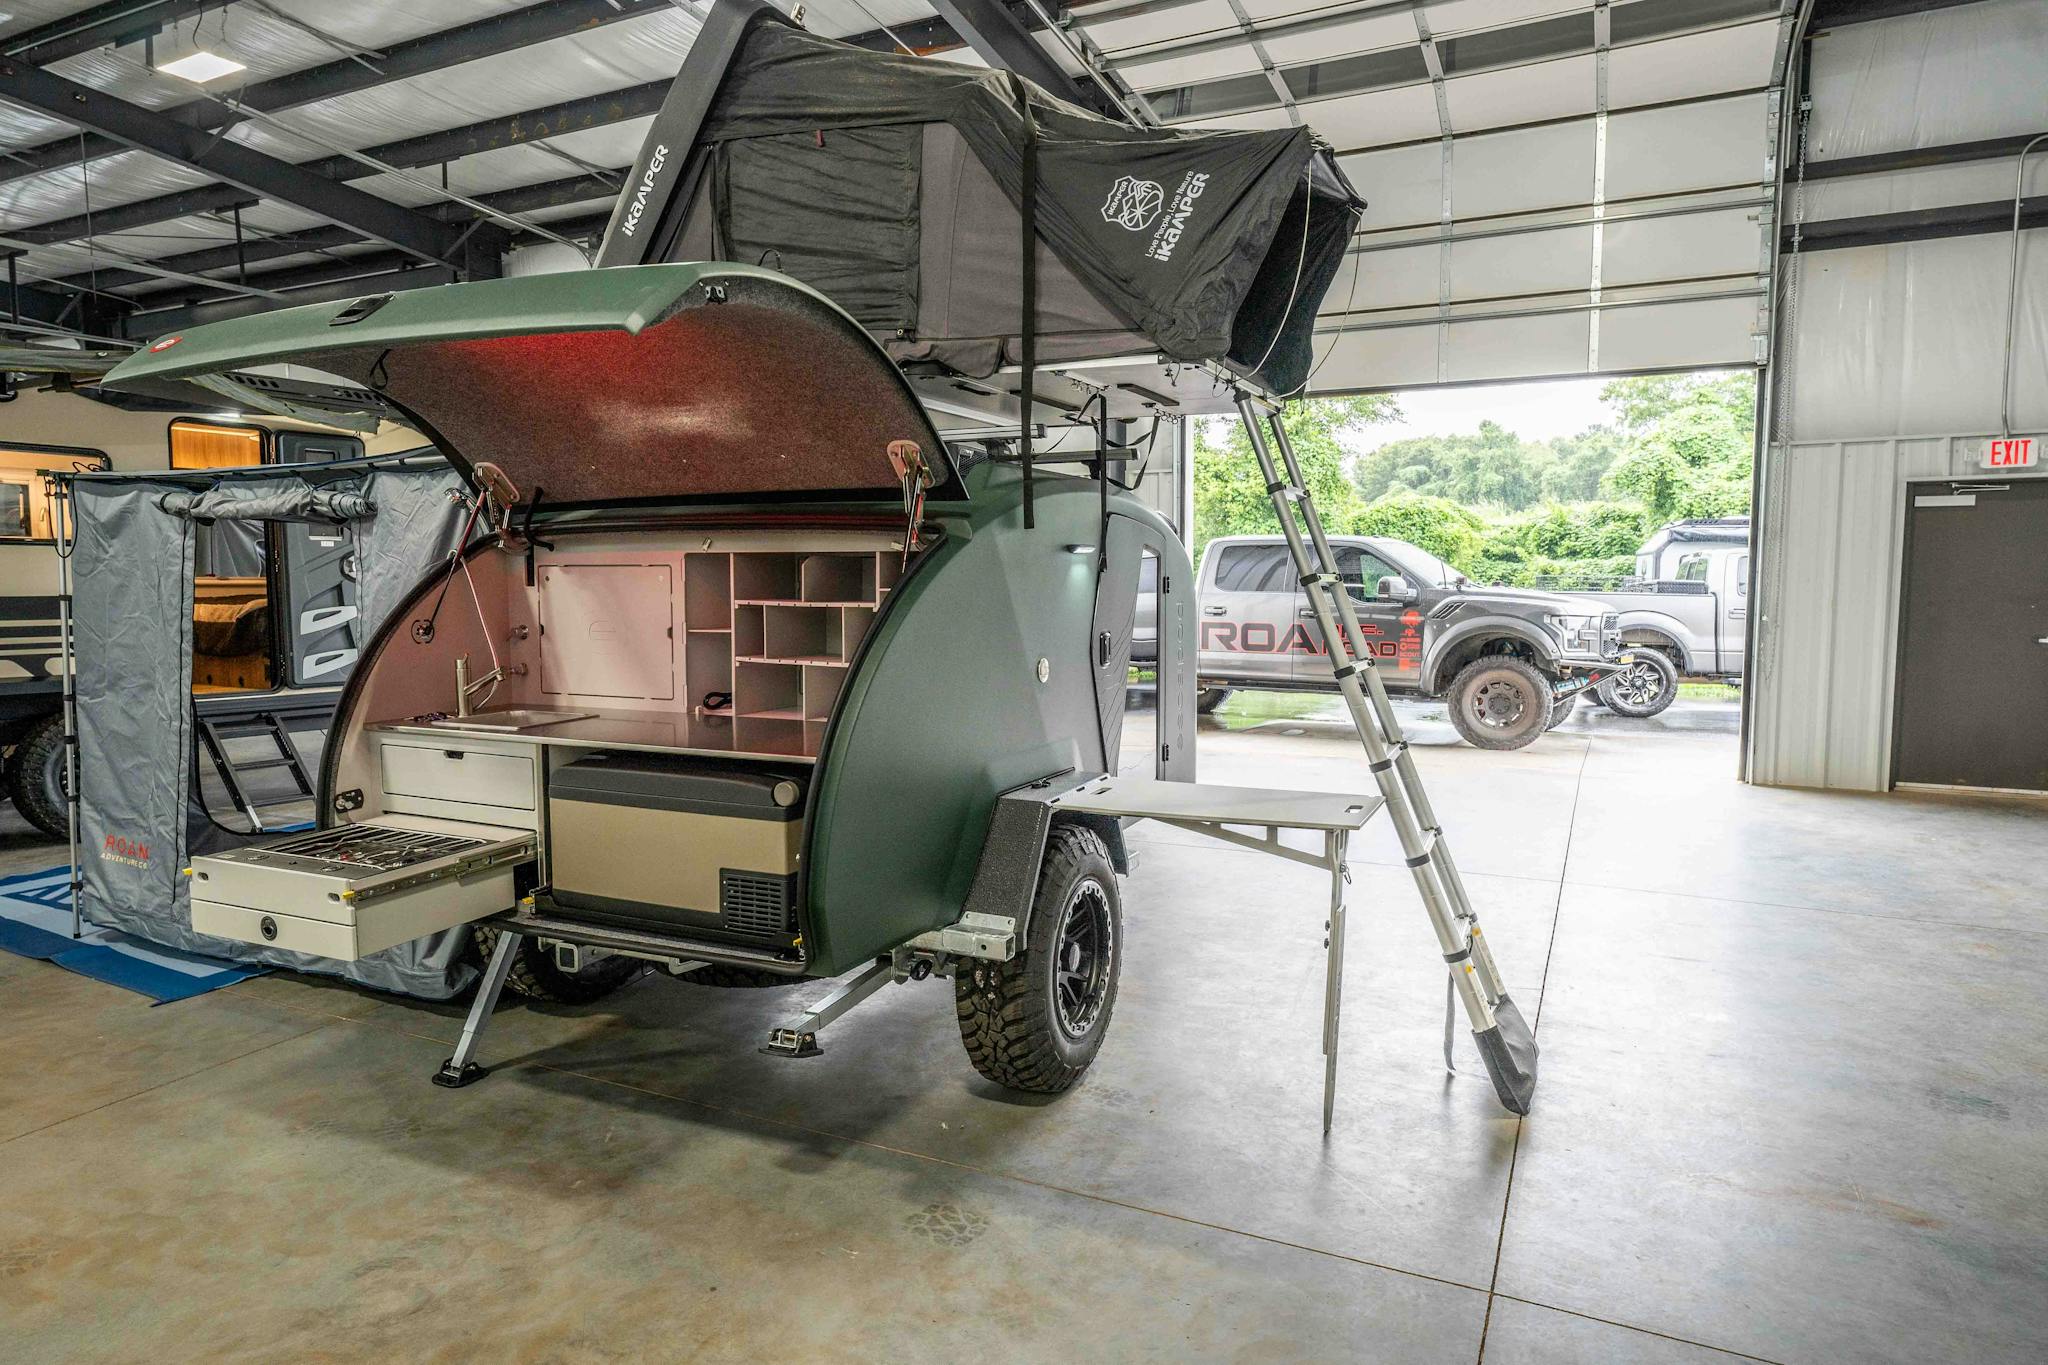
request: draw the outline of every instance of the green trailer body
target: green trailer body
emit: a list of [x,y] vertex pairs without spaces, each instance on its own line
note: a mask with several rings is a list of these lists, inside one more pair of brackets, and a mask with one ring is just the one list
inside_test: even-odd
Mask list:
[[[1157,773],[1193,778],[1193,572],[1175,531],[1138,500],[1089,478],[1039,472],[1027,531],[1023,476],[1003,460],[955,461],[894,365],[867,333],[822,296],[769,270],[692,262],[500,280],[280,310],[165,337],[115,370],[110,384],[288,362],[313,366],[375,389],[438,442],[505,525],[469,558],[638,534],[691,537],[738,527],[860,527],[904,537],[906,492],[887,456],[890,442],[913,442],[932,471],[916,547],[852,659],[814,757],[799,879],[800,975],[831,977],[959,920],[975,886],[997,798],[1035,780],[1116,769],[1138,557],[1156,555],[1161,584]],[[437,570],[370,645],[340,705],[319,792],[322,826],[348,821],[348,735],[389,718],[364,710],[376,678],[445,668],[446,641],[416,639],[417,624],[447,591],[453,571]],[[1034,887],[1003,889],[1023,930]],[[1120,864],[1122,847],[1112,824],[1100,830]]]

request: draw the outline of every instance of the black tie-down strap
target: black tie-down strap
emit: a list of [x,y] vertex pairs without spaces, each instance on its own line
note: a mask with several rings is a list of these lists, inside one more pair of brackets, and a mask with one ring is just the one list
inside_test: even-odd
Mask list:
[[1526,1115],[1530,1110],[1536,1086],[1539,1050],[1530,1028],[1513,1002],[1504,993],[1493,1005],[1495,1026],[1485,1031],[1475,1031],[1474,1038],[1502,1105],[1518,1115]]

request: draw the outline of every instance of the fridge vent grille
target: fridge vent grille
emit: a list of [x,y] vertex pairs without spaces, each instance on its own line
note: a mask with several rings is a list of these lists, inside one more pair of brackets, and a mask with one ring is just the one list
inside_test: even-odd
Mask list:
[[734,934],[778,938],[786,936],[790,930],[792,877],[721,869],[721,926]]

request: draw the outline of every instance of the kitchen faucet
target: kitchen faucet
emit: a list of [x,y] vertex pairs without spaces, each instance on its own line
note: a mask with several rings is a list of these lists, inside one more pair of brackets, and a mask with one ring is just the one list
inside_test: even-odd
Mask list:
[[509,676],[524,676],[528,671],[526,663],[518,663],[497,667],[487,674],[473,681],[468,678],[469,656],[460,654],[455,661],[455,675],[457,699],[457,718],[466,718],[471,715],[470,698],[477,691],[494,684]]

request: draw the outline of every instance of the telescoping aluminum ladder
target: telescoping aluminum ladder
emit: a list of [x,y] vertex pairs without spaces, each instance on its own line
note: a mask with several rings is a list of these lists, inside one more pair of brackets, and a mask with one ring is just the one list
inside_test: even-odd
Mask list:
[[1328,656],[1449,971],[1444,1044],[1446,1067],[1452,1067],[1454,1002],[1461,1004],[1501,1103],[1516,1114],[1528,1113],[1536,1083],[1538,1050],[1530,1028],[1507,993],[1459,875],[1444,832],[1428,798],[1369,648],[1353,649],[1366,639],[1276,407],[1239,389],[1234,399],[1311,609],[1326,641]]

